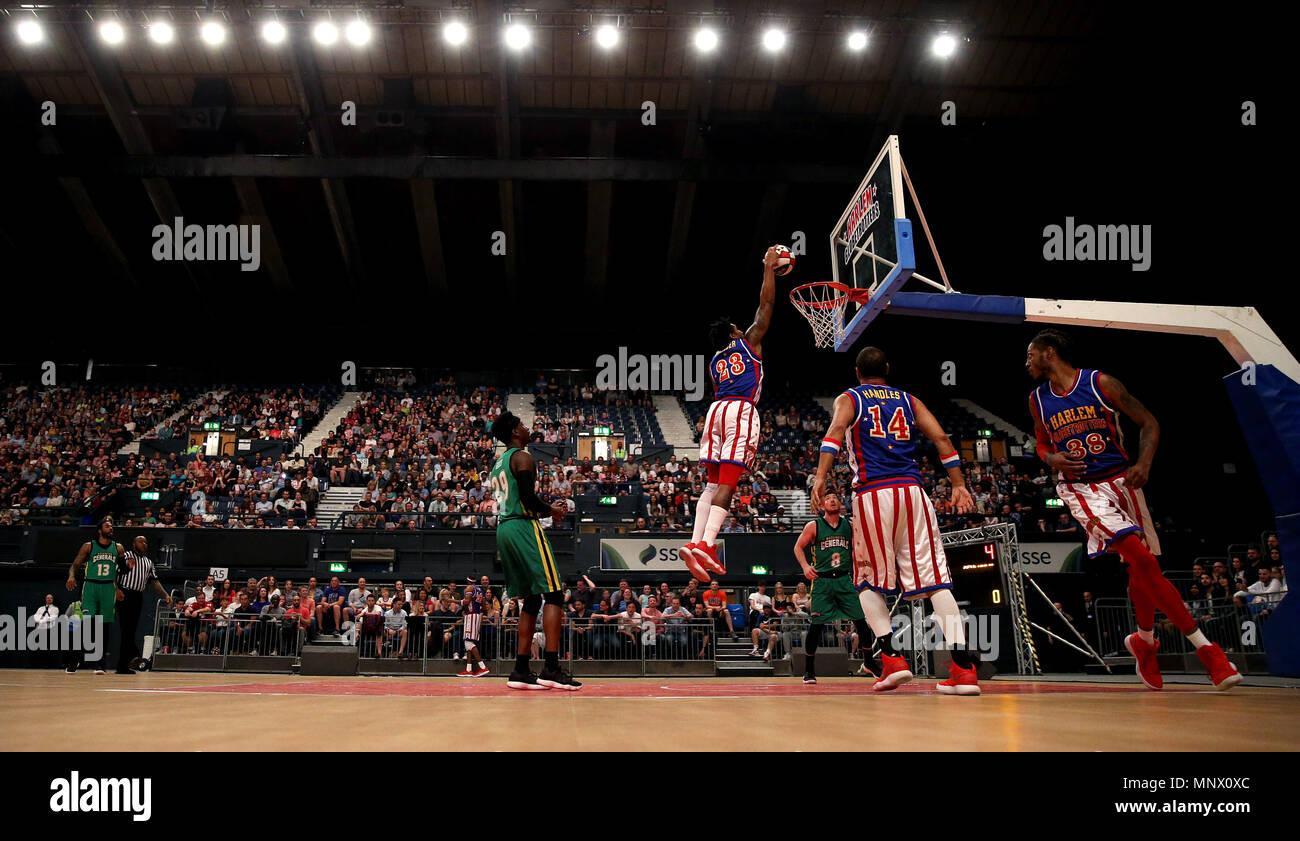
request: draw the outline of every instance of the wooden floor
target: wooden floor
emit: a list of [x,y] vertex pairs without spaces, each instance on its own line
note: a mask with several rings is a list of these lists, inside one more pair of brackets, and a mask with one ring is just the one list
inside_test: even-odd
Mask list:
[[1292,751],[1300,749],[1300,690],[1241,686],[1224,694],[1199,685],[1169,685],[1158,694],[1131,683],[1054,683],[1002,680],[985,682],[981,698],[936,695],[933,681],[917,681],[887,695],[872,695],[869,678],[827,678],[810,688],[792,679],[592,679],[578,693],[509,691],[500,676],[479,679],[362,677],[312,678],[234,674],[142,673],[131,677],[14,669],[0,672],[0,748],[7,750],[197,750],[204,740],[220,746],[223,733],[302,734],[278,742],[282,748],[345,750],[373,748],[376,733],[403,733],[419,751],[460,750],[463,746],[453,734],[473,728],[479,750],[665,750],[675,745],[696,750],[887,750],[1037,751],[1042,750],[1251,750]]

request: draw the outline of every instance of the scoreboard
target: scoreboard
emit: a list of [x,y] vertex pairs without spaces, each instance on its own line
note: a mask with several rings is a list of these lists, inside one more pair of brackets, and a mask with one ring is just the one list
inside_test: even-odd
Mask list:
[[1008,602],[1000,569],[1002,559],[999,555],[1001,548],[996,541],[981,542],[945,547],[946,558],[954,584],[954,593],[959,601],[968,602],[971,607],[990,608],[1004,607]]

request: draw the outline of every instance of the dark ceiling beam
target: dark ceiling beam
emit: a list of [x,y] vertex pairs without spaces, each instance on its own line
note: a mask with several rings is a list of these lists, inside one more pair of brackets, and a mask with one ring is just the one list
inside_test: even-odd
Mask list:
[[[918,46],[919,37],[913,33],[906,33],[902,47],[898,52],[888,74],[889,84],[880,112],[877,116],[871,142],[867,145],[865,153],[867,162],[872,160],[884,143],[887,136],[898,132],[906,115],[907,98],[918,88],[911,77],[909,61],[915,62],[915,51]],[[939,102],[935,102],[933,112],[937,122],[939,112]]]
[[[496,157],[503,161],[510,161],[519,154],[519,123],[518,102],[515,94],[517,70],[512,66],[503,40],[498,32],[493,44],[490,60],[494,68],[490,73],[480,74],[484,81],[494,80],[497,94],[494,109]],[[506,238],[504,259],[507,294],[513,298],[517,282],[517,253],[519,246],[517,235],[522,211],[520,191],[510,176],[499,179],[498,191],[502,231]],[[505,10],[503,0],[474,0],[475,21],[481,27],[491,28],[505,25]]]
[[235,176],[231,180],[247,224],[257,225],[260,231],[259,243],[261,262],[269,275],[274,289],[281,292],[290,291],[293,286],[274,227],[266,210],[259,190],[253,177],[245,176]]
[[[588,292],[597,294],[606,288],[606,277],[608,266],[610,227],[614,182],[610,180],[591,180],[587,185],[586,264],[585,279]],[[592,120],[589,153],[594,157],[608,158],[614,156],[616,123],[612,120]]]
[[[89,24],[67,23],[64,27],[64,32],[90,78],[113,125],[127,153],[133,156],[150,156],[153,152],[152,144],[140,120],[133,112],[134,102],[114,58],[92,41],[89,45],[83,35]],[[162,224],[172,226],[183,214],[170,184],[161,176],[144,176],[142,185]],[[194,288],[198,290],[201,271],[193,262],[182,262],[180,267]]]
[[[273,290],[284,293],[290,291],[293,285],[275,229],[267,211],[255,178],[244,176],[232,177],[232,184],[241,207],[242,214],[247,224],[257,225],[260,232],[259,243],[262,264],[270,277]],[[249,22],[241,0],[233,0],[229,9],[239,30],[245,33],[252,33],[253,28]]]
[[439,222],[434,180],[425,178],[416,178],[409,181],[427,287],[430,293],[436,298],[444,298],[449,292],[444,254]]
[[[294,40],[290,48],[288,65],[290,69],[291,86],[301,112],[307,116],[308,136],[312,154],[319,159],[331,159],[335,154],[335,147],[328,120],[341,114],[341,103],[330,109],[326,103],[311,40],[298,38]],[[322,188],[327,208],[348,276],[355,288],[363,288],[365,279],[358,234],[344,182],[336,176],[325,176],[322,180]]]
[[649,160],[618,158],[560,158],[507,160],[469,157],[331,158],[261,155],[193,156],[94,157],[80,154],[12,159],[10,164],[23,166],[25,172],[56,177],[102,175],[161,178],[166,177],[200,178],[205,177],[309,178],[332,179],[355,178],[473,180],[562,181],[779,181],[814,183],[858,184],[865,172],[860,165],[827,165],[793,162],[752,162],[720,159],[700,160]]
[[[73,176],[65,176],[58,179],[77,216],[85,230],[107,260],[107,264],[121,280],[125,281],[138,290],[139,284],[124,254],[96,208],[81,178]],[[38,141],[38,147],[44,155],[61,155],[62,150],[51,129],[45,126]]]

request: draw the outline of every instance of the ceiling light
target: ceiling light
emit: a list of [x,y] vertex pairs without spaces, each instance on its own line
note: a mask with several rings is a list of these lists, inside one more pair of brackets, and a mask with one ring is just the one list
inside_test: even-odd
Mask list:
[[860,51],[866,47],[868,38],[864,32],[860,31],[855,31],[850,34],[848,38],[848,44],[849,48],[856,51]]
[[697,49],[702,52],[709,52],[716,48],[718,41],[718,37],[714,30],[707,28],[702,28],[695,33],[694,40],[694,44]]
[[935,55],[941,58],[946,58],[952,55],[955,51],[957,44],[956,39],[951,35],[945,33],[938,36],[934,39],[932,46],[932,50]]
[[506,44],[512,49],[517,50],[521,50],[527,47],[531,42],[531,33],[527,27],[521,24],[512,24],[506,31],[505,36]]
[[43,31],[39,23],[34,20],[24,20],[17,25],[17,35],[22,42],[28,44],[34,44],[43,40]]
[[468,31],[465,25],[457,20],[449,23],[444,27],[443,32],[444,39],[449,43],[453,45],[459,45],[464,43],[468,37]]
[[782,30],[774,28],[766,31],[762,37],[762,43],[765,49],[771,52],[775,52],[781,50],[785,44],[786,40],[786,35]]
[[149,25],[148,29],[148,33],[151,40],[158,44],[168,44],[174,39],[174,32],[173,28],[169,23],[163,22],[158,22]]
[[361,46],[365,44],[370,40],[371,34],[370,28],[364,21],[357,19],[349,23],[345,29],[345,36],[349,42],[355,46]]
[[287,35],[287,31],[283,24],[276,20],[272,20],[264,24],[261,31],[262,36],[267,43],[276,44],[283,43]]
[[599,27],[596,33],[596,41],[601,48],[609,49],[617,45],[619,38],[619,34],[618,30],[615,26],[606,24]]
[[313,38],[320,44],[326,46],[333,45],[338,40],[339,34],[337,27],[331,22],[327,21],[321,21],[314,26],[313,31]]
[[202,40],[210,46],[216,46],[221,44],[225,39],[226,32],[223,25],[215,21],[208,21],[203,24],[200,31]]

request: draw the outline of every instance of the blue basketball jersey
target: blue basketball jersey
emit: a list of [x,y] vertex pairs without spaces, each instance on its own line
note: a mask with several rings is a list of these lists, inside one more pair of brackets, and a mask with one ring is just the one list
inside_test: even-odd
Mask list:
[[898,484],[920,483],[921,475],[916,459],[916,435],[913,399],[909,393],[883,384],[863,384],[844,392],[852,398],[855,411],[854,420],[850,423],[846,444],[855,490]]
[[753,350],[744,338],[735,338],[724,349],[714,354],[710,368],[710,373],[715,386],[715,394],[717,398],[743,398],[757,403],[761,390],[763,373],[762,360]]
[[1050,382],[1041,383],[1032,394],[1038,416],[1047,432],[1054,452],[1079,452],[1083,454],[1085,470],[1081,478],[1090,482],[1108,479],[1127,471],[1129,460],[1123,448],[1122,436],[1115,411],[1098,383],[1100,372],[1092,369],[1078,369],[1072,388],[1064,396],[1055,392]]

